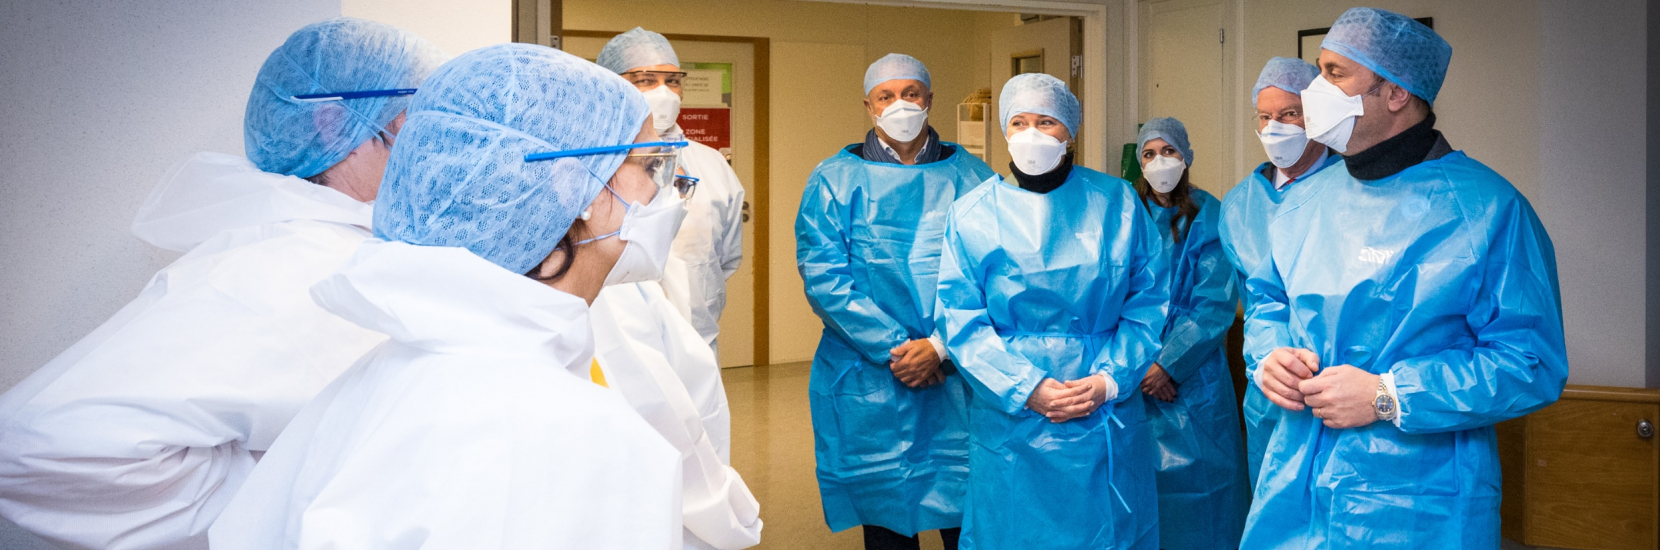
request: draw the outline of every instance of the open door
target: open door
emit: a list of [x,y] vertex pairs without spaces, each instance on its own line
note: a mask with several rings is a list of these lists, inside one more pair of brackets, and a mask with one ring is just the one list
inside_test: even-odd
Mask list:
[[[1046,73],[1067,83],[1073,94],[1082,98],[1081,82],[1082,52],[1082,19],[1075,17],[1054,17],[996,31],[991,35],[992,47],[990,63],[992,111],[986,114],[986,161],[993,170],[1001,174],[1008,175],[1011,160],[999,121],[1000,108],[998,102],[1004,83],[1015,75],[1029,73]],[[1074,150],[1083,151],[1083,145],[1081,136],[1075,136]]]
[[[757,235],[758,222],[763,221],[767,167],[765,101],[756,101],[766,93],[764,79],[767,39],[759,38],[666,34],[688,75],[680,120],[689,137],[726,153],[744,188],[746,197],[743,231],[743,261],[738,271],[726,281],[727,301],[719,322],[718,359],[721,368],[766,364],[765,349],[766,277],[757,275],[757,267],[766,265],[764,235]],[[563,32],[564,51],[592,61],[615,32],[569,30]]]

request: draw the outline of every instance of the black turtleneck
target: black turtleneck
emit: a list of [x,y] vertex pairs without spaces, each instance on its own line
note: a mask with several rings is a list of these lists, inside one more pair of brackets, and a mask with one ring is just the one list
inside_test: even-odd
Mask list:
[[1433,153],[1440,149],[1437,145],[1444,142],[1440,132],[1432,128],[1437,118],[1431,112],[1424,120],[1402,132],[1385,140],[1366,150],[1345,157],[1346,165],[1351,176],[1361,180],[1377,180],[1392,176],[1431,158]]
[[1019,187],[1025,190],[1041,194],[1046,194],[1065,183],[1073,167],[1072,157],[1070,153],[1064,156],[1060,164],[1054,169],[1040,175],[1028,175],[1023,172],[1011,162],[1010,167]]

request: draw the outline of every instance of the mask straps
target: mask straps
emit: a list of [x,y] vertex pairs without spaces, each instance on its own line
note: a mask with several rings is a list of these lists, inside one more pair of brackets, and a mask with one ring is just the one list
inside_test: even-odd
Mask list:
[[[619,230],[573,243],[572,247],[584,245],[593,242],[620,235],[620,227]],[[607,182],[603,187],[612,194],[614,198],[623,204],[625,208],[625,217],[632,209],[632,205],[624,200]],[[586,221],[592,217],[591,206],[583,211],[579,218]]]

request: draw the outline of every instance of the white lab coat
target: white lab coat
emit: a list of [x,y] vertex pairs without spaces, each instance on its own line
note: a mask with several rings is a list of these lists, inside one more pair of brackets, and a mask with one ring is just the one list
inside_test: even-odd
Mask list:
[[133,229],[136,236],[160,247],[189,252],[156,274],[138,296],[114,316],[0,398],[0,515],[62,547],[111,549],[206,548],[206,530],[264,451],[306,402],[384,337],[335,317],[313,304],[308,288],[335,270],[368,235],[371,208],[335,191],[297,178],[261,172],[243,157],[203,152],[171,168],[141,208]]
[[[730,418],[718,367],[713,352],[694,329],[674,309],[656,282],[606,286],[592,305],[591,318],[595,335],[595,356],[607,385],[620,393],[639,414],[680,451],[683,460],[685,544],[687,548],[735,550],[759,544],[762,524],[758,514],[758,504],[739,474],[728,466]],[[592,376],[583,371],[577,376]]]
[[496,266],[463,249],[368,240],[339,272],[315,286],[313,296],[324,309],[392,337],[340,377],[301,412],[268,452],[209,533],[214,550],[273,549],[656,549],[681,547],[681,456],[614,393],[570,374],[573,365],[590,363],[593,349],[585,301]]
[[692,142],[682,150],[680,160],[686,173],[700,179],[696,191],[687,204],[688,213],[672,244],[670,265],[666,268],[662,284],[671,301],[713,349],[719,332],[719,319],[726,303],[726,280],[738,270],[742,257],[742,208],[745,192],[735,173],[719,151],[697,142]]

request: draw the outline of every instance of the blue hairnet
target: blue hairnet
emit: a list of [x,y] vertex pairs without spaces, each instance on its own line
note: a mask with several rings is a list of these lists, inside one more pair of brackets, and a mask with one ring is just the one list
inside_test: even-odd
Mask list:
[[626,80],[596,65],[560,51],[532,44],[502,44],[471,51],[437,69],[416,95],[388,163],[373,215],[374,232],[378,238],[421,245],[462,247],[515,273],[526,273],[547,257],[581,211],[587,207],[624,160],[625,152],[525,162],[525,154],[623,144],[633,142],[650,112],[643,96]]
[[1261,91],[1269,87],[1275,87],[1293,94],[1300,94],[1320,73],[1318,68],[1299,58],[1275,57],[1270,59],[1261,72],[1251,93],[1254,108],[1256,107],[1257,99]]
[[638,27],[610,39],[606,44],[596,58],[596,63],[612,72],[620,74],[636,68],[663,64],[679,66],[678,57],[667,39],[661,34]]
[[322,93],[416,88],[447,56],[420,37],[383,23],[351,18],[338,18],[308,25],[295,32],[266,59],[257,76],[246,107],[244,133],[246,155],[261,171],[310,178],[342,161],[350,151],[381,132],[411,101],[410,96],[388,96],[317,102],[297,101],[292,96]]
[[1341,14],[1324,39],[1321,46],[1358,63],[1433,105],[1445,77],[1452,53],[1452,47],[1430,28],[1401,14],[1373,8],[1353,8]]
[[1180,151],[1186,164],[1190,167],[1193,161],[1193,155],[1185,126],[1180,120],[1170,117],[1162,117],[1149,120],[1141,128],[1137,137],[1137,155],[1145,147],[1146,143],[1154,139],[1162,139]]
[[872,63],[867,69],[864,79],[864,91],[867,96],[875,86],[887,81],[904,79],[921,81],[923,85],[931,88],[931,79],[928,70],[920,60],[905,54],[890,53]]
[[1005,83],[999,98],[999,110],[1001,129],[1006,130],[1012,117],[1021,113],[1030,113],[1049,116],[1058,120],[1066,126],[1074,138],[1078,135],[1081,118],[1081,109],[1078,100],[1069,90],[1065,83],[1050,75],[1039,73],[1029,73],[1014,76]]

